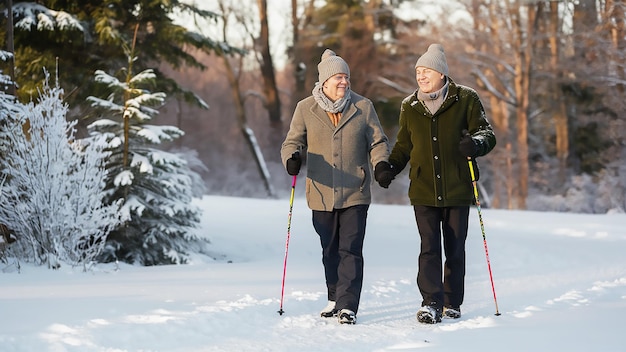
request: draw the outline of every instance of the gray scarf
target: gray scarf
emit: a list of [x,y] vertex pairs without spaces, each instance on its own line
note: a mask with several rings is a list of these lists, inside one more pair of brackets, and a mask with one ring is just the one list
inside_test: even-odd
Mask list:
[[446,78],[446,82],[442,88],[437,91],[429,93],[425,93],[421,91],[418,91],[417,98],[424,103],[424,104],[432,114],[435,114],[442,104],[447,94],[448,89],[449,85],[449,82]]
[[323,92],[322,85],[316,82],[312,92],[313,97],[320,107],[324,110],[331,113],[337,113],[342,112],[350,100],[350,90],[348,86],[346,89],[346,94],[341,98],[334,102],[329,99]]

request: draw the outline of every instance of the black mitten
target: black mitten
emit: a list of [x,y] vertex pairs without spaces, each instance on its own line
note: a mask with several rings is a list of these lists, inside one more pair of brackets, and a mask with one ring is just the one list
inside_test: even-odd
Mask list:
[[388,188],[390,184],[395,177],[395,173],[392,167],[389,163],[385,161],[381,161],[375,166],[374,175],[375,179],[379,184],[382,188]]
[[297,151],[292,154],[291,158],[287,159],[286,164],[286,169],[289,175],[293,176],[298,175],[302,164],[302,160],[300,156],[300,153],[301,152]]
[[480,143],[476,139],[472,138],[468,131],[464,129],[463,135],[459,143],[459,150],[463,156],[474,158],[478,155],[480,148]]

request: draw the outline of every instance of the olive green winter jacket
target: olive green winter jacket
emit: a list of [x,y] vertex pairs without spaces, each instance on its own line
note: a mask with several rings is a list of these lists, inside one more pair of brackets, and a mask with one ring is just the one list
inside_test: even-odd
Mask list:
[[468,130],[472,137],[482,143],[477,156],[482,156],[490,152],[496,144],[496,139],[492,128],[486,118],[484,109],[475,89],[455,84],[450,78],[447,96],[438,111],[433,115],[417,97],[417,91],[404,99],[401,105],[397,138],[389,159],[398,174],[409,162],[410,166],[409,176],[410,182],[408,194],[411,204],[437,207],[464,206],[473,204],[473,190],[468,161],[459,150],[459,144],[464,130]]
[[387,161],[390,150],[388,139],[381,126],[378,117],[371,101],[351,91],[350,101],[344,110],[337,127],[334,126],[326,112],[318,105],[312,96],[304,99],[297,104],[292,119],[289,130],[281,148],[283,166],[296,150],[307,150],[306,195],[308,205],[312,210],[327,211],[346,208],[351,206],[371,203],[372,166],[381,161]]

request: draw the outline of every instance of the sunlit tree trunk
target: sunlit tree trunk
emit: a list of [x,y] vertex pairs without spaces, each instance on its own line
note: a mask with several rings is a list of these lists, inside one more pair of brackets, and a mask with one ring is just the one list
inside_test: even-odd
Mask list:
[[[282,126],[281,109],[281,104],[275,77],[275,69],[270,51],[268,18],[267,17],[267,0],[257,0],[259,11],[259,18],[261,27],[259,41],[261,58],[260,62],[261,72],[263,79],[263,90],[265,98],[265,106],[269,114],[270,126],[280,132]],[[271,133],[272,136],[280,136],[280,133]]]
[[536,9],[534,4],[527,4],[526,23],[524,24],[520,6],[511,6],[509,8],[512,20],[515,24],[515,37],[514,47],[517,51],[515,58],[514,69],[515,73],[514,84],[515,93],[517,98],[516,113],[516,123],[517,143],[516,150],[519,186],[515,188],[516,192],[515,196],[518,209],[526,209],[526,201],[528,194],[529,166],[528,131],[528,117],[530,82],[530,71],[532,59],[532,39],[534,35],[534,29],[536,17]]
[[555,77],[552,80],[550,92],[551,96],[551,110],[554,123],[556,139],[556,151],[559,164],[558,178],[559,184],[565,184],[567,177],[567,162],[569,154],[569,132],[567,111],[565,101],[565,97],[561,88],[561,84],[563,76],[562,72],[560,59],[561,55],[560,42],[560,25],[558,2],[550,2],[548,25],[548,40],[550,52],[550,66],[552,73]]
[[495,172],[493,182],[493,194],[491,206],[495,208],[507,207],[512,209],[512,201],[513,191],[518,185],[518,177],[513,174],[512,163],[512,145],[510,129],[510,109],[515,99],[511,96],[507,74],[506,64],[500,60],[507,55],[502,52],[502,46],[495,44],[502,41],[501,34],[509,31],[499,19],[502,15],[498,4],[494,2],[488,5],[478,0],[474,0],[470,7],[474,25],[474,33],[478,35],[476,46],[480,55],[490,57],[489,63],[483,68],[475,72],[477,86],[487,91],[488,111],[488,116],[493,126],[499,146],[491,152]]

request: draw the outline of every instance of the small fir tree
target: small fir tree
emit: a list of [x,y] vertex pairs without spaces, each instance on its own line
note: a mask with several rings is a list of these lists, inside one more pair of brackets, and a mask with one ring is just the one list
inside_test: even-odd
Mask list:
[[146,89],[156,78],[153,70],[149,69],[131,77],[133,60],[129,60],[128,74],[124,82],[102,71],[96,71],[95,81],[106,85],[112,92],[106,100],[92,96],[88,98],[94,108],[101,109],[108,118],[101,118],[88,126],[91,135],[103,135],[107,140],[111,155],[107,167],[111,174],[107,184],[109,202],[123,200],[122,212],[130,219],[110,234],[103,260],[108,261],[117,260],[145,265],[180,263],[186,262],[190,253],[203,251],[206,242],[192,233],[200,222],[201,209],[192,205],[194,180],[197,176],[180,155],[156,149],[161,143],[174,140],[183,135],[183,131],[173,126],[147,124],[158,111],[154,108],[164,104],[165,93],[152,93]]

